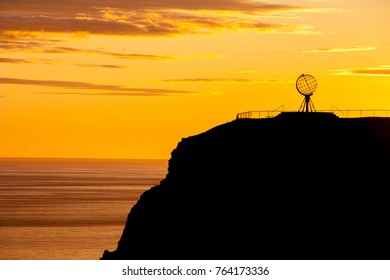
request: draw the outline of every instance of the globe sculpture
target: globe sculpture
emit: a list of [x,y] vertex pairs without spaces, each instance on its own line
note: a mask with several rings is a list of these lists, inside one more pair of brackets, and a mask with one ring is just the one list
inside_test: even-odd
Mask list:
[[309,97],[313,94],[317,87],[317,82],[315,78],[311,75],[305,74],[301,74],[298,78],[296,82],[296,88],[300,94],[304,95],[305,97],[300,107],[299,112],[311,112],[315,111],[314,105]]

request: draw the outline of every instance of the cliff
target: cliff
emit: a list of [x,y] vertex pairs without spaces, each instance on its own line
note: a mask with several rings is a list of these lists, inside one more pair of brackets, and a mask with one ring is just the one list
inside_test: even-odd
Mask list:
[[390,175],[390,118],[338,118],[328,113],[283,113],[277,117],[266,119],[240,119],[223,124],[198,135],[183,139],[172,152],[167,176],[160,184],[145,192],[130,212],[122,235],[114,252],[105,251],[101,259],[379,259],[390,259],[390,246],[389,231],[386,225],[390,213],[387,193]]

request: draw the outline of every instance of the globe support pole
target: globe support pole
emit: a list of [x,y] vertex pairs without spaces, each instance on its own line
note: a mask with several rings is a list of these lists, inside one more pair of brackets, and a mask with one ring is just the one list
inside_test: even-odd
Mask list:
[[310,97],[311,96],[307,95],[305,97],[305,107],[306,107],[305,111],[308,112],[309,112],[309,107]]

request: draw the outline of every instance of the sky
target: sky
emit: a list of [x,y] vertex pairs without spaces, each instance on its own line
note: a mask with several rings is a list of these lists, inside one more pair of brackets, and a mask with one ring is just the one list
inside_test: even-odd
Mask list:
[[298,111],[303,99],[295,87],[295,81],[302,73],[313,75],[319,84],[311,99],[317,110],[390,109],[390,2],[386,0],[300,0],[296,1],[212,0],[154,0],[149,1],[127,0],[0,0],[0,157],[131,158],[150,158],[169,159],[172,151],[181,139],[204,132],[215,126],[234,120],[238,112],[272,110],[279,108],[289,111]]

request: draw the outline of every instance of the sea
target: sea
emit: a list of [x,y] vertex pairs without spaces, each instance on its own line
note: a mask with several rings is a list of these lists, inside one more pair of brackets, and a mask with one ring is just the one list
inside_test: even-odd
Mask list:
[[0,158],[0,259],[5,260],[98,260],[106,249],[110,251],[115,250],[125,225],[128,213],[138,200],[143,192],[158,184],[167,175],[168,160],[112,159],[58,159],[36,158]]

